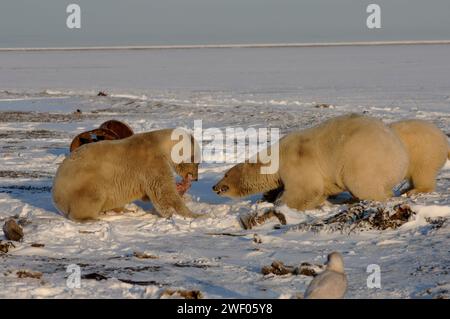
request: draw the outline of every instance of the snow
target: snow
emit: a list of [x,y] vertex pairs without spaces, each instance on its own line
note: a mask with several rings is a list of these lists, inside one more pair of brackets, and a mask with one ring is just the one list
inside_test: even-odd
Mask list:
[[[448,134],[450,130],[450,46],[445,45],[297,48],[259,48],[74,52],[0,52],[0,222],[14,216],[30,221],[24,227],[25,238],[6,254],[0,254],[0,298],[93,298],[158,298],[165,289],[198,289],[208,298],[291,298],[303,293],[312,278],[303,275],[263,276],[260,269],[278,259],[289,265],[298,265],[304,262],[322,264],[330,251],[342,252],[349,283],[347,298],[432,298],[444,295],[450,281],[449,222],[434,228],[426,219],[448,218],[450,214],[450,161],[439,174],[436,192],[411,198],[395,196],[388,204],[407,203],[417,212],[416,216],[397,230],[371,231],[350,234],[289,231],[273,228],[275,221],[244,231],[238,220],[238,215],[270,208],[271,204],[257,202],[260,196],[232,200],[217,196],[210,188],[232,164],[205,163],[200,166],[200,178],[187,193],[187,205],[195,212],[208,214],[207,218],[196,220],[162,219],[153,214],[151,204],[139,202],[127,205],[131,212],[116,214],[109,213],[97,222],[75,223],[58,214],[51,201],[50,189],[57,166],[67,154],[70,141],[78,133],[95,127],[104,121],[113,118],[125,121],[137,132],[177,126],[192,128],[194,120],[203,119],[203,127],[279,127],[283,133],[312,126],[334,116],[351,112],[366,113],[389,122],[406,118],[419,118],[431,121]],[[318,209],[305,212],[294,211],[285,206],[279,208],[290,225],[333,215],[347,206],[329,203]],[[71,264],[80,264],[83,274],[97,273],[107,276],[108,280],[81,279],[81,288],[68,288],[66,267]],[[378,264],[381,268],[381,289],[369,289],[366,284],[368,264]],[[42,271],[42,279],[16,277],[17,270]],[[134,256],[134,251],[154,255],[157,259],[140,259]],[[330,103],[334,108],[316,108],[315,104]],[[252,240],[257,233],[263,242],[259,245]],[[109,93],[107,97],[96,97],[99,90]],[[84,115],[78,118],[71,113],[81,109]],[[32,247],[31,243],[42,243],[45,247]],[[7,111],[26,112],[18,115]],[[5,240],[0,230],[0,240]]]
[[416,213],[417,213],[414,219],[410,221],[402,226],[404,229],[409,228],[427,225],[428,224],[426,220],[429,218],[445,217],[450,216],[450,206],[430,205],[426,206],[420,205],[414,205],[413,208]]

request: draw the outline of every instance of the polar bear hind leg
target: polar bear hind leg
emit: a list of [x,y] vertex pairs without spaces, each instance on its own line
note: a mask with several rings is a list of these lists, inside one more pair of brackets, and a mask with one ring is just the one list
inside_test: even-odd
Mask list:
[[393,196],[393,189],[396,183],[390,179],[387,172],[383,170],[378,171],[373,169],[365,165],[353,165],[350,170],[344,171],[344,178],[343,178],[345,186],[350,193],[359,200],[364,200],[385,201]]
[[360,200],[370,200],[383,202],[386,201],[393,196],[392,188],[388,187],[384,187],[381,185],[370,185],[370,186],[351,188],[353,187],[349,187],[349,192],[356,198]]
[[93,220],[98,219],[99,213],[101,212],[104,201],[102,197],[97,192],[86,189],[81,189],[83,190],[78,191],[74,199],[69,206],[68,217],[74,221],[78,221]]
[[426,193],[433,192],[436,187],[436,182],[437,170],[424,168],[426,169],[420,170],[422,171],[417,170],[413,173],[411,177],[411,181],[413,188],[407,192],[408,196],[414,195],[420,193]]
[[297,173],[292,172],[282,177],[282,179],[284,186],[284,190],[280,198],[275,202],[278,204],[285,204],[290,208],[295,209],[300,211],[305,210],[314,209],[321,205],[326,199],[324,192],[323,180],[321,176],[315,171],[313,169],[307,170],[299,168]]

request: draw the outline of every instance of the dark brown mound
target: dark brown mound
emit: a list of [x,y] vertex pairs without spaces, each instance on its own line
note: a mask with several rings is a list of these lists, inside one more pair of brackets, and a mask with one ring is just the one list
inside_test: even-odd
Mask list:
[[113,131],[106,129],[96,129],[85,132],[84,132],[76,136],[71,143],[70,148],[71,152],[83,145],[85,144],[106,140],[114,140],[119,139],[119,136]]
[[116,120],[110,120],[101,124],[99,128],[102,129],[107,129],[112,131],[118,135],[119,139],[125,138],[133,135],[134,133],[132,129],[126,124],[120,121]]

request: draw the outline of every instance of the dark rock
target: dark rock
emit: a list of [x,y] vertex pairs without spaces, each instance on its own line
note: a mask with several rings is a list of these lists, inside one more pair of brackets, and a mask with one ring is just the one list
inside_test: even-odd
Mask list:
[[3,227],[3,231],[7,239],[15,241],[21,241],[23,237],[24,236],[22,227],[18,225],[14,219],[10,219],[5,222],[5,223]]
[[171,296],[178,296],[185,299],[202,299],[203,297],[202,293],[198,290],[177,290],[167,289],[162,292],[160,297]]
[[8,253],[10,248],[15,248],[15,245],[11,242],[4,242],[0,241],[0,253],[6,253],[4,254]]
[[40,272],[36,272],[24,270],[20,270],[19,272],[18,270],[16,274],[18,278],[28,278],[41,279],[42,275],[42,273]]
[[109,278],[101,274],[97,273],[89,273],[81,276],[81,279],[87,279],[99,281],[106,280]]

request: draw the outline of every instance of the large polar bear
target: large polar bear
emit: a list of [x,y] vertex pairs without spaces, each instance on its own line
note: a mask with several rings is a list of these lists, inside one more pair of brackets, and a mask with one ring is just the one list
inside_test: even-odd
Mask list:
[[439,171],[450,157],[450,149],[447,137],[443,132],[432,123],[421,120],[406,120],[393,123],[390,126],[403,142],[409,154],[410,162],[408,170],[405,178],[409,180],[412,185],[412,189],[408,191],[408,195],[418,194],[416,193],[434,192],[436,185],[436,177]]
[[[194,181],[198,179],[198,163],[195,163],[193,155],[183,163],[177,164],[172,160],[172,148],[180,141],[172,140],[172,129],[166,129],[146,133],[136,134],[126,139],[106,141],[84,145],[69,155],[59,167],[54,180],[52,193],[54,203],[58,210],[73,220],[97,219],[100,212],[119,209],[126,204],[139,199],[149,199],[158,213],[165,218],[175,213],[185,217],[199,217],[187,208],[177,191],[173,171],[183,178],[188,178],[189,174]],[[191,135],[186,134],[190,138],[191,154],[195,154],[194,146],[196,142]]]
[[299,210],[314,209],[325,201],[328,196],[348,191],[354,196],[360,199],[383,201],[392,196],[394,186],[403,180],[408,168],[408,154],[403,144],[393,131],[380,120],[370,117],[353,114],[334,118],[312,128],[288,134],[279,141],[279,170],[273,174],[261,174],[260,167],[267,164],[246,162],[239,164],[227,171],[225,176],[212,188],[217,194],[232,197],[237,197],[270,191],[284,186],[284,191],[279,199],[280,204],[285,204],[289,207]]

